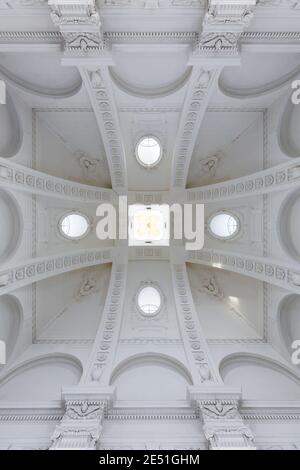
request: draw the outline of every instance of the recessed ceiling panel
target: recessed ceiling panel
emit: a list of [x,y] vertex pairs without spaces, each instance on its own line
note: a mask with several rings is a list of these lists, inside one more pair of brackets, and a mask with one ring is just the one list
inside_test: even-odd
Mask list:
[[8,93],[6,95],[6,103],[0,105],[0,157],[5,158],[9,158],[15,156],[19,150],[22,142],[22,130],[20,120],[15,107],[13,101]]
[[247,53],[242,55],[242,59],[241,66],[237,67],[226,67],[222,73],[219,82],[221,90],[227,95],[238,98],[244,98],[253,97],[273,91],[281,87],[289,80],[296,76],[300,71],[299,65],[300,59],[300,54],[257,53],[259,54]]
[[113,55],[115,62],[115,66],[111,67],[111,74],[116,84],[127,93],[145,98],[153,98],[167,95],[173,93],[182,87],[187,81],[190,74],[190,67],[187,65],[189,49],[185,46],[181,48],[165,49],[159,45],[159,49],[154,46],[151,48],[142,47],[130,48],[116,47],[113,51]]
[[12,53],[0,53],[0,75],[8,82],[30,93],[53,98],[64,98],[73,95],[78,92],[81,87],[81,78],[78,70],[74,67],[63,67],[61,64],[61,53],[20,53],[14,52]]

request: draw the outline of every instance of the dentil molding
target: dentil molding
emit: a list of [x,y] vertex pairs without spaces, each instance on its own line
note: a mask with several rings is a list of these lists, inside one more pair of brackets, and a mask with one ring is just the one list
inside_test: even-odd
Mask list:
[[234,179],[229,180],[225,182],[211,185],[204,186],[187,190],[185,194],[187,202],[193,202],[206,203],[231,199],[272,193],[272,192],[290,189],[295,186],[300,186],[300,158],[294,158],[293,160],[253,174]]
[[289,266],[279,263],[273,258],[249,256],[220,250],[209,249],[211,250],[191,251],[186,253],[186,262],[199,264],[242,274],[279,287],[298,294],[300,293],[300,270],[297,265],[293,266]]
[[171,182],[172,188],[176,190],[185,188],[188,171],[195,144],[204,115],[207,108],[210,97],[216,85],[220,73],[220,69],[214,69],[210,70],[206,69],[202,69],[198,64],[193,69],[189,82],[189,86],[181,116],[177,136],[174,147]]
[[111,202],[114,197],[114,193],[111,189],[99,188],[93,186],[77,183],[40,172],[0,157],[0,186],[6,187],[20,191],[39,195],[84,203],[88,203]]
[[72,271],[80,268],[98,265],[112,262],[114,258],[114,248],[109,249],[80,250],[76,252],[72,252],[65,254],[29,259],[22,264],[13,267],[9,266],[5,269],[2,269],[0,273],[0,295],[9,293],[19,288],[56,275]]

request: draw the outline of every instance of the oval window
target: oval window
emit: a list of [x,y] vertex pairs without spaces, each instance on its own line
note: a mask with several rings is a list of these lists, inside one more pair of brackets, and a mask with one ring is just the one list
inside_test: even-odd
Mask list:
[[146,286],[141,289],[138,295],[137,301],[138,307],[141,312],[144,316],[152,317],[156,315],[159,311],[161,307],[161,295],[159,291],[155,288],[151,286]]
[[60,232],[67,238],[72,239],[80,239],[85,237],[88,233],[90,228],[90,224],[88,219],[85,215],[78,213],[69,213],[61,218],[59,225]]
[[151,136],[146,136],[148,137],[144,137],[138,142],[136,150],[136,156],[139,163],[143,166],[148,167],[152,167],[156,165],[160,160],[162,153],[161,144],[156,138]]
[[232,214],[224,212],[217,214],[212,217],[209,222],[209,228],[212,234],[213,235],[219,238],[226,239],[234,237],[238,233],[240,224],[238,218]]

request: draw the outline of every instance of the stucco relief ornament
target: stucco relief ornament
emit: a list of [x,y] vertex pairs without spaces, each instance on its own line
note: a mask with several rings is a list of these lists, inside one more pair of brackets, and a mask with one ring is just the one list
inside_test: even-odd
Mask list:
[[233,419],[238,418],[240,417],[236,406],[234,405],[229,405],[217,402],[212,404],[206,405],[201,406],[201,410],[204,417],[212,419]]
[[95,172],[96,172],[98,167],[103,163],[96,159],[91,158],[89,155],[81,152],[77,152],[79,153],[75,155],[77,156],[78,154],[78,161],[80,166],[83,170],[85,176],[91,177],[95,176]]
[[94,382],[99,382],[101,378],[103,371],[104,366],[100,364],[95,364],[93,367],[91,374],[91,381]]
[[208,49],[217,51],[226,50],[231,50],[236,48],[238,40],[240,35],[232,33],[207,33],[202,36],[200,45],[200,49]]
[[222,155],[221,153],[215,153],[217,154],[208,157],[204,159],[200,159],[199,162],[201,173],[201,174],[206,175],[208,175],[212,177],[215,176],[217,168],[218,168]]
[[104,82],[102,78],[100,70],[95,71],[91,72],[90,77],[93,88],[97,89],[100,88],[105,88]]
[[90,419],[101,418],[104,408],[104,403],[102,404],[84,401],[85,402],[73,402],[67,403],[67,410],[63,418],[64,420],[69,419]]
[[87,6],[83,3],[72,9],[72,5],[64,5],[63,3],[59,3],[51,2],[50,5],[52,4],[52,8],[51,17],[54,24],[58,26],[67,25],[100,25],[100,18],[98,13],[95,7],[91,5]]
[[207,382],[213,382],[213,381],[210,370],[208,364],[204,363],[205,364],[201,364],[198,366],[198,370],[201,380],[202,383]]
[[205,70],[203,70],[200,75],[197,83],[196,88],[207,88],[207,87],[209,84],[211,78],[211,74],[209,71]]
[[97,51],[103,48],[103,43],[101,39],[98,34],[86,33],[82,34],[72,33],[68,33],[64,35],[66,44],[66,49],[69,51],[75,51],[88,52]]
[[93,277],[89,276],[84,279],[80,287],[79,288],[77,296],[78,298],[85,297],[86,297],[96,292],[97,292],[98,288],[97,287],[97,279]]
[[224,298],[224,294],[221,289],[217,282],[216,278],[212,275],[208,277],[201,280],[201,284],[199,290],[200,292],[204,292],[210,296],[211,296],[218,299],[218,300],[222,300]]
[[223,25],[238,24],[244,26],[248,26],[252,19],[254,14],[253,10],[247,9],[248,10],[241,9],[240,14],[236,14],[228,15],[230,14],[219,15],[218,7],[215,6],[210,8],[206,15],[205,20],[207,24]]

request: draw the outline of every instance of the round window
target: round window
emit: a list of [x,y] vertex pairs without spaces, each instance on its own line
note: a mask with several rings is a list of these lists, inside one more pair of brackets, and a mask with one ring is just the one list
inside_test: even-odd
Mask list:
[[160,311],[161,305],[161,295],[159,291],[155,288],[151,286],[147,286],[142,288],[139,292],[137,300],[137,304],[140,311],[144,316],[151,317],[155,316]]
[[234,237],[238,233],[240,226],[239,219],[232,214],[224,212],[215,215],[210,219],[209,224],[209,228],[211,232],[215,237],[223,239],[228,239]]
[[160,160],[162,155],[162,151],[160,142],[154,137],[150,136],[146,136],[141,139],[138,143],[136,149],[136,157],[139,163],[143,166],[148,167],[152,167],[156,165]]
[[60,220],[59,225],[60,232],[67,238],[72,239],[80,239],[85,237],[89,231],[90,225],[88,218],[85,215],[78,213],[73,212],[63,216]]

